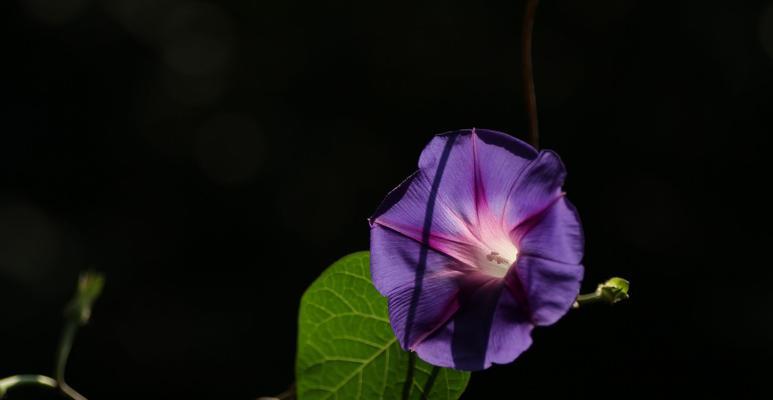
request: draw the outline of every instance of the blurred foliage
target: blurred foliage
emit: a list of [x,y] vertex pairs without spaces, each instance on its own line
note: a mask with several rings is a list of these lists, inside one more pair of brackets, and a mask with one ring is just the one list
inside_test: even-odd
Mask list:
[[94,303],[101,293],[104,287],[105,280],[102,274],[93,271],[89,271],[81,274],[79,278],[76,294],[66,308],[65,312],[69,318],[75,318],[81,325],[85,325],[89,321]]

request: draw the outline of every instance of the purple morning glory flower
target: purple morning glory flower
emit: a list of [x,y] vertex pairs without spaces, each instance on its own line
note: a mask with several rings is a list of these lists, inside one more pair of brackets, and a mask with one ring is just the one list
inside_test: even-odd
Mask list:
[[578,215],[561,190],[565,175],[565,168],[557,155],[550,151],[537,151],[527,144],[503,133],[474,128],[437,135],[421,153],[418,170],[389,194],[371,219],[371,272],[374,285],[388,300],[391,325],[402,347],[416,352],[420,358],[434,365],[465,370],[477,370],[512,361],[531,345],[531,332],[534,327],[553,324],[568,311],[577,297],[583,275],[582,259],[584,239]]

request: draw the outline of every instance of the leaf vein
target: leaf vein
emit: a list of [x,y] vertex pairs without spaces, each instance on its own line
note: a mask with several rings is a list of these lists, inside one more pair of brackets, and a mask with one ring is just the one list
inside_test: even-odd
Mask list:
[[[396,342],[396,338],[394,338],[389,340],[386,344],[384,348],[377,352],[371,357],[363,362],[358,368],[344,379],[340,384],[333,388],[333,391],[336,392],[353,378],[358,373],[363,370],[365,366],[377,358],[383,353],[388,350],[391,345]],[[331,396],[327,396],[321,400],[326,400]]]

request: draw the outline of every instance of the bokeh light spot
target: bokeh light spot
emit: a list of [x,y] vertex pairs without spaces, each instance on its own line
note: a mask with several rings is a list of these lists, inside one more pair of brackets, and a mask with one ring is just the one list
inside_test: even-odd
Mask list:
[[192,3],[179,6],[170,14],[163,28],[163,58],[166,64],[175,71],[186,75],[201,76],[223,71],[229,66],[232,57],[233,43],[232,23],[222,10],[212,4],[202,3]]

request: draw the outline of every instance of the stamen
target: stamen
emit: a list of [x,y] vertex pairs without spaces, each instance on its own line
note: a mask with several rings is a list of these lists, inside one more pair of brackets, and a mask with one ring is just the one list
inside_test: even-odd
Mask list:
[[486,256],[487,260],[491,262],[495,262],[498,264],[504,264],[508,265],[512,263],[511,262],[503,257],[498,254],[500,253],[492,251],[491,253]]

